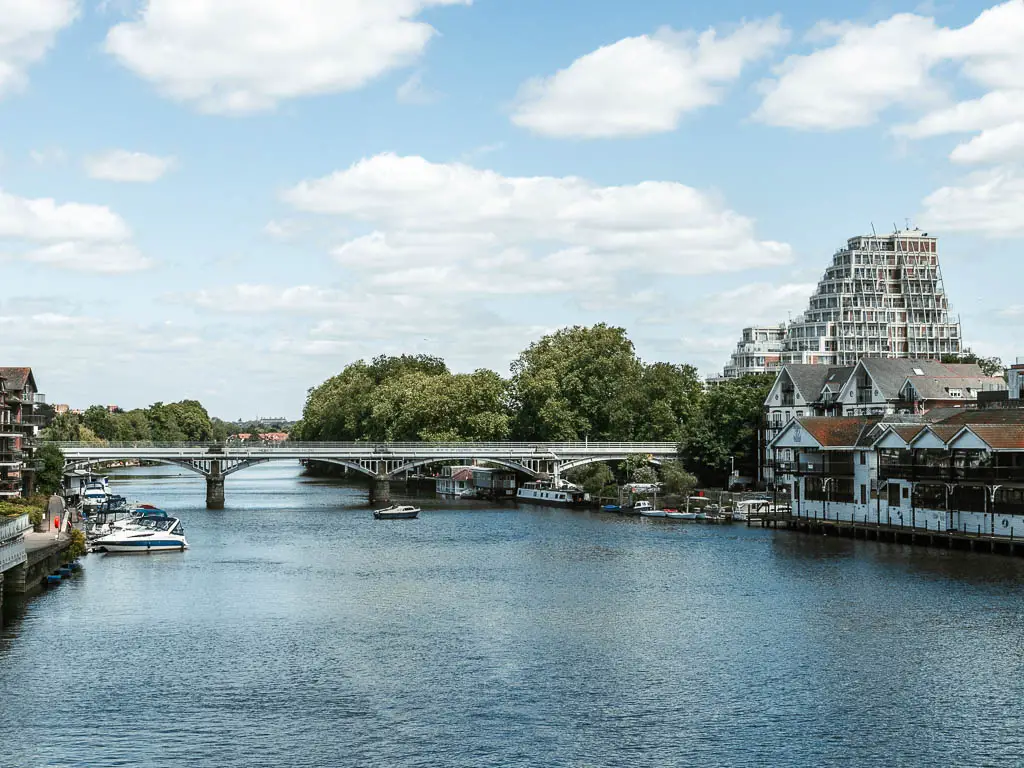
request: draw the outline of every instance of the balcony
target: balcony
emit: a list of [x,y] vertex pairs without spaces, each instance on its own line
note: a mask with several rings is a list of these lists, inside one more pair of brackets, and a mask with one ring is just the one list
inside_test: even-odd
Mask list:
[[904,464],[884,464],[879,467],[879,475],[882,480],[898,479],[921,482],[933,481],[938,482],[1011,482],[1024,483],[1024,467],[974,467],[970,468],[960,467],[918,465]]
[[24,460],[26,455],[24,451],[0,451],[0,465],[15,465],[20,466]]

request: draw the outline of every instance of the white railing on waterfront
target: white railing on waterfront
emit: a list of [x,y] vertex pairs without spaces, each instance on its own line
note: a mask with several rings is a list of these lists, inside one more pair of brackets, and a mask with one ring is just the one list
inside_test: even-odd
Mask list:
[[0,542],[5,542],[11,539],[21,537],[24,533],[32,528],[28,514],[10,518],[0,518]]
[[27,555],[23,539],[19,538],[0,545],[0,574],[23,563],[27,562]]

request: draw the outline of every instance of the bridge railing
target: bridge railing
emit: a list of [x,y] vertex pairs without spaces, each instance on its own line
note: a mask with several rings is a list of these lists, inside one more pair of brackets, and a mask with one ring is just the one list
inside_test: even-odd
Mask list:
[[125,442],[110,442],[101,444],[82,442],[59,442],[53,443],[66,452],[96,451],[105,453],[115,450],[164,449],[189,451],[193,450],[210,451],[213,456],[221,450],[227,453],[251,451],[267,451],[324,453],[335,452],[379,454],[384,453],[447,453],[463,451],[482,451],[556,453],[560,452],[583,453],[589,452],[674,453],[677,444],[666,442],[603,442],[587,441],[565,442],[368,442],[308,442],[292,441],[259,443],[165,442],[141,441]]

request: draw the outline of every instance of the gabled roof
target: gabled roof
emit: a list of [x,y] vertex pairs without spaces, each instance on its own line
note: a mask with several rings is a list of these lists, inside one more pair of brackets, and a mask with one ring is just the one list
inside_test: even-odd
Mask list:
[[1024,450],[1024,426],[1012,425],[970,424],[969,429],[994,450]]
[[899,358],[863,358],[859,363],[870,376],[881,397],[888,401],[897,399],[900,391],[908,378],[915,377],[915,384],[920,377],[933,378],[968,378],[987,379],[978,364],[945,364],[934,361]]
[[869,445],[868,437],[873,427],[882,420],[877,417],[806,417],[798,420],[807,432],[824,448],[856,447],[862,444]]
[[7,383],[7,389],[10,391],[19,391],[24,390],[27,383],[31,381],[34,387],[35,383],[30,367],[0,367],[0,379],[5,379]]
[[454,481],[462,481],[471,480],[473,477],[473,473],[472,469],[462,469],[457,472],[453,474],[451,479]]
[[843,367],[809,364],[787,364],[781,369],[788,374],[795,387],[807,403],[814,402],[819,399],[826,383],[832,383],[836,391],[843,387],[854,369],[850,367]]
[[[913,386],[919,398],[925,400],[939,400],[950,399],[950,389],[959,389],[964,400],[976,399],[976,391],[988,391],[1003,390],[1007,388],[1006,382],[1000,377],[952,377],[909,376],[902,387],[909,381]],[[975,395],[969,398],[967,394],[967,390],[973,390]]]

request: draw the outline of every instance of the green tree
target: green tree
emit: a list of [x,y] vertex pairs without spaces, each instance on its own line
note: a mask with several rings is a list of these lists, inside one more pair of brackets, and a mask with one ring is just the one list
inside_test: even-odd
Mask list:
[[98,437],[104,440],[114,440],[116,435],[117,419],[105,406],[93,405],[86,409],[82,417],[82,423],[87,427]]
[[34,458],[38,463],[37,476],[37,487],[42,493],[51,494],[61,488],[63,480],[65,461],[64,453],[55,445],[47,442],[35,451]]
[[641,382],[641,396],[638,400],[639,417],[636,422],[636,428],[630,438],[637,440],[679,442],[684,430],[699,414],[704,398],[704,385],[695,367],[690,365],[678,365],[667,363],[654,363],[644,367]]
[[941,356],[941,362],[948,364],[977,364],[982,370],[984,375],[992,377],[1004,377],[1005,373],[1005,367],[1002,360],[998,357],[985,357],[977,355],[971,348],[965,348],[960,354],[949,354]]
[[567,475],[567,479],[571,482],[582,487],[588,493],[595,495],[608,486],[614,485],[615,477],[610,467],[605,462],[595,462],[570,471]]
[[685,469],[679,461],[668,461],[662,463],[659,471],[666,493],[679,496],[689,496],[696,486],[698,482],[696,477]]
[[599,324],[592,327],[575,327],[563,329],[543,337],[521,353],[512,366],[511,395],[517,411],[514,432],[520,439],[553,441],[587,439],[594,440],[627,440],[636,430],[642,396],[641,386],[643,367],[623,329]]
[[173,442],[184,441],[188,439],[178,423],[174,408],[157,401],[146,410],[146,414],[150,427],[152,440],[159,442]]
[[80,418],[75,414],[65,413],[56,415],[48,427],[43,430],[42,435],[43,439],[52,441],[63,442],[76,442],[81,440],[81,423]]
[[680,459],[688,470],[696,473],[704,484],[719,486],[725,485],[733,456],[736,468],[749,475],[756,474],[759,431],[764,411],[764,402],[774,382],[775,376],[768,374],[746,376],[715,385],[706,393],[699,415],[684,428],[679,447]]

